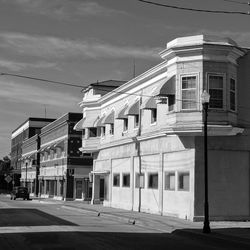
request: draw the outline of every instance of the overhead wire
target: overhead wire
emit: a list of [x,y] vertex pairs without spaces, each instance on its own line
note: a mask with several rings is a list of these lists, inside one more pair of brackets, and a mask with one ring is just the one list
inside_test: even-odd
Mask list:
[[44,82],[58,84],[68,86],[80,88],[82,88],[83,90],[84,86],[71,83],[69,83],[57,81],[50,80],[42,78],[33,77],[24,75],[14,74],[2,72],[1,71],[0,76],[12,76],[22,78],[33,80],[36,80]]
[[194,8],[182,7],[174,5],[164,4],[158,2],[154,2],[145,0],[136,0],[143,3],[157,6],[161,7],[177,9],[182,10],[197,12],[213,13],[216,14],[233,14],[246,15],[250,15],[250,12],[234,11],[215,10],[201,9]]
[[225,2],[230,2],[242,5],[250,5],[250,4],[249,0],[248,2],[237,1],[233,0],[221,0]]

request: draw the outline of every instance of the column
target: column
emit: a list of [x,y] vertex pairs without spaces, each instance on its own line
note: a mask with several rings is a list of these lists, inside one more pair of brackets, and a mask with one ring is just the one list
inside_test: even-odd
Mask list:
[[93,180],[92,193],[92,197],[91,204],[99,204],[100,202],[100,176],[95,174],[93,174]]

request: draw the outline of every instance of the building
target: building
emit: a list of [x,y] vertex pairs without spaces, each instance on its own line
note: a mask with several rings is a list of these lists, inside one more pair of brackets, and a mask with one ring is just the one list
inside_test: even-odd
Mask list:
[[22,148],[22,156],[21,177],[20,182],[21,180],[21,185],[27,187],[31,196],[38,196],[39,192],[39,185],[38,178],[40,166],[40,155],[39,151],[40,147],[40,137],[38,133],[30,138],[23,141]]
[[73,200],[74,199],[89,200],[91,197],[91,185],[89,182],[89,174],[92,169],[92,157],[83,154],[78,150],[82,143],[82,136],[81,132],[75,131],[73,128],[78,121],[82,118],[82,113],[67,113],[61,117],[41,129],[40,140],[40,150],[39,148],[40,158],[39,187],[40,196],[46,198],[51,197],[57,199]]
[[163,62],[120,86],[115,90],[97,98],[91,89],[86,93],[80,105],[83,109],[83,137],[81,151],[92,153],[94,158],[92,176],[93,182],[92,203],[99,203],[102,197],[104,206],[108,206],[164,215],[168,215],[191,220],[203,220],[204,186],[203,123],[201,95],[205,89],[210,95],[208,118],[208,165],[210,218],[214,220],[227,219],[250,219],[250,188],[249,167],[250,139],[249,135],[250,115],[250,70],[250,55],[249,50],[239,47],[233,40],[205,35],[198,35],[178,38],[168,43],[165,50],[160,53]]
[[13,169],[14,185],[19,187],[20,183],[21,174],[22,156],[22,147],[23,141],[35,135],[35,134],[39,134],[42,127],[53,121],[54,121],[54,119],[44,118],[38,118],[30,117],[13,131],[11,135],[11,166]]
[[[125,81],[113,80],[109,80],[90,84],[84,91],[83,101],[79,104],[83,111],[83,118],[74,126],[74,130],[82,132],[82,147],[78,149],[85,155],[89,155],[92,159],[95,157],[96,149],[99,144],[99,139],[101,132],[100,127],[96,126],[96,123],[99,119],[100,110],[100,106],[97,102],[101,97],[108,93],[113,91],[125,83]],[[100,199],[103,200],[104,198],[104,180],[102,177],[100,188],[99,187]],[[92,181],[89,183],[92,185]]]

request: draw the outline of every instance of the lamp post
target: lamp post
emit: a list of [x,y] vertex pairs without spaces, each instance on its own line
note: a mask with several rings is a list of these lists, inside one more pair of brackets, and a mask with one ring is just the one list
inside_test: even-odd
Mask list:
[[210,96],[207,92],[205,89],[201,96],[202,103],[203,107],[203,113],[204,133],[204,186],[205,190],[204,205],[204,218],[203,233],[209,233],[211,232],[209,220],[209,212],[208,193],[208,159],[207,140],[207,121],[208,111],[208,107]]

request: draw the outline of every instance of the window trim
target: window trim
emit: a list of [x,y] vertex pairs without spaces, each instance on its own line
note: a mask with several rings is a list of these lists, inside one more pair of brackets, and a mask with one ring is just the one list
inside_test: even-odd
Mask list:
[[[206,86],[207,84],[206,88],[208,93],[209,93],[209,76],[221,76],[223,79],[223,86],[222,90],[223,92],[222,96],[223,96],[222,104],[222,108],[211,108],[209,105],[209,109],[212,110],[220,110],[222,111],[226,109],[226,73],[214,72],[207,72],[206,75]],[[211,101],[211,96],[210,99]]]
[[[189,73],[191,74],[186,74],[180,75],[180,98],[181,96],[180,109],[182,111],[189,111],[198,110],[199,94],[199,74],[197,73]],[[195,77],[196,79],[196,84],[195,88],[191,88],[194,89],[195,89],[196,101],[195,100],[196,104],[196,107],[194,108],[183,108],[182,106],[183,102],[182,93],[183,90],[182,85],[182,79],[185,77]]]

